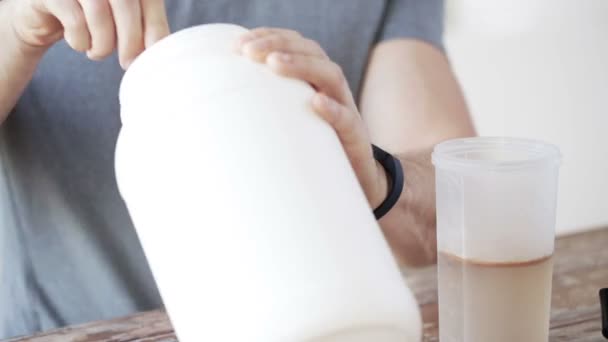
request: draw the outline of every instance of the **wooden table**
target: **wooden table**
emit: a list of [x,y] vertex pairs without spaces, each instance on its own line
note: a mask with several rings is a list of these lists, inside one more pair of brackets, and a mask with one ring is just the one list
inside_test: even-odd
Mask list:
[[[559,238],[556,247],[553,288],[550,341],[605,341],[601,335],[601,319],[598,290],[603,287],[608,287],[608,228]],[[66,328],[28,337],[14,339],[9,341],[52,342],[76,341],[81,342],[99,342],[103,341],[122,342],[177,342],[169,320],[163,311],[152,311],[114,320],[97,322]],[[421,306],[424,323],[424,342],[438,341],[436,267],[432,267],[408,272],[408,281]]]

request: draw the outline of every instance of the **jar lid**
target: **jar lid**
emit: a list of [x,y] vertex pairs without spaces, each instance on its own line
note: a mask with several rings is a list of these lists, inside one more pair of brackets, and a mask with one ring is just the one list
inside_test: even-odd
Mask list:
[[200,59],[207,57],[229,56],[235,55],[234,44],[237,38],[249,30],[237,25],[218,23],[197,26],[185,29],[172,34],[159,41],[139,55],[133,62],[125,73],[121,82],[119,94],[120,103],[125,104],[126,96],[137,92],[136,88],[140,88],[142,80],[154,79],[153,74],[160,74],[166,66],[179,61],[185,56],[191,56]]
[[166,121],[167,113],[174,117],[193,113],[192,108],[202,110],[208,102],[223,100],[234,100],[234,95],[245,89],[261,91],[264,96],[280,96],[303,100],[312,97],[313,88],[303,81],[278,75],[265,64],[256,62],[237,53],[235,46],[238,38],[249,31],[242,27],[230,24],[207,24],[186,29],[170,35],[149,48],[136,58],[124,75],[120,88],[119,97],[121,108],[121,121],[125,124],[126,120],[132,121],[161,122]]

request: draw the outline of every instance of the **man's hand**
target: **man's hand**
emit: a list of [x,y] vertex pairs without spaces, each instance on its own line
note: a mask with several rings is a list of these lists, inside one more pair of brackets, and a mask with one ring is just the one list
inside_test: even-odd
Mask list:
[[126,69],[133,60],[147,47],[169,34],[169,29],[163,0],[4,0],[10,8],[9,20],[18,39],[27,48],[43,51],[62,38],[75,50],[87,53],[88,57],[94,60],[104,59],[117,48],[121,66]]
[[260,62],[265,62],[278,73],[285,76],[300,79],[310,84],[316,89],[317,93],[311,101],[312,108],[327,122],[333,127],[336,132],[372,208],[378,207],[387,195],[387,180],[383,168],[374,159],[368,134],[340,66],[331,61],[319,44],[303,37],[297,32],[289,30],[272,28],[257,28],[242,36],[238,43],[238,49],[245,56]]
[[430,158],[430,152],[435,144],[445,139],[476,135],[461,92],[444,54],[428,44],[413,39],[397,39],[380,43],[372,51],[363,86],[360,106],[367,126],[361,118],[355,102],[339,67],[329,59],[317,43],[304,38],[296,32],[278,29],[260,28],[241,38],[239,43],[240,51],[246,56],[265,63],[282,75],[303,80],[313,85],[318,93],[312,101],[313,109],[334,128],[340,139],[372,208],[376,208],[386,197],[387,183],[383,168],[373,159],[367,127],[379,146],[399,157],[406,174],[406,185],[399,201],[391,211],[379,221],[385,235],[400,263],[408,265],[423,265],[435,260],[436,252],[434,170]]

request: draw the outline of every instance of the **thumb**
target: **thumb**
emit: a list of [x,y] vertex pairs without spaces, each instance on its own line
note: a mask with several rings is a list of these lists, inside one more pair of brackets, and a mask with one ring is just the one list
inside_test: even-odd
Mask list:
[[313,108],[320,116],[334,128],[345,148],[354,149],[364,148],[370,151],[369,155],[371,156],[371,148],[369,144],[369,139],[367,136],[367,132],[359,114],[347,107],[341,104],[323,93],[317,93],[314,97],[312,102]]
[[371,144],[368,135],[367,130],[361,117],[357,111],[343,105],[326,95],[321,93],[317,93],[312,100],[313,109],[335,130],[342,145],[371,206],[375,207],[382,201],[386,194],[387,184],[386,176],[382,169],[374,159]]

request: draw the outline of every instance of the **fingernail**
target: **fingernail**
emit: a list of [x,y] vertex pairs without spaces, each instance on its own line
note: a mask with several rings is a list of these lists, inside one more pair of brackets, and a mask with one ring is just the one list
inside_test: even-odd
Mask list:
[[98,55],[93,53],[92,50],[87,50],[86,53],[87,57],[91,60],[95,61],[99,61],[103,59]]
[[126,70],[127,70],[133,61],[134,60],[128,60],[124,61],[120,63],[123,69]]
[[238,39],[238,45],[243,45],[248,42],[254,39],[255,38],[253,34],[249,33],[247,33],[243,35]]
[[235,42],[234,45],[234,51],[240,54],[243,52],[243,48],[247,42],[251,41],[254,37],[250,33],[246,33],[238,38]]
[[291,54],[285,53],[279,53],[278,56],[280,61],[284,63],[289,63],[293,61],[293,57]]
[[166,31],[157,29],[150,29],[150,30],[146,32],[146,35],[144,39],[144,45],[146,49],[157,43],[159,41],[166,37],[169,34]]
[[275,52],[271,52],[273,53],[268,54],[266,58],[266,61],[270,66],[279,67],[288,63],[292,60],[291,56],[283,53]]

